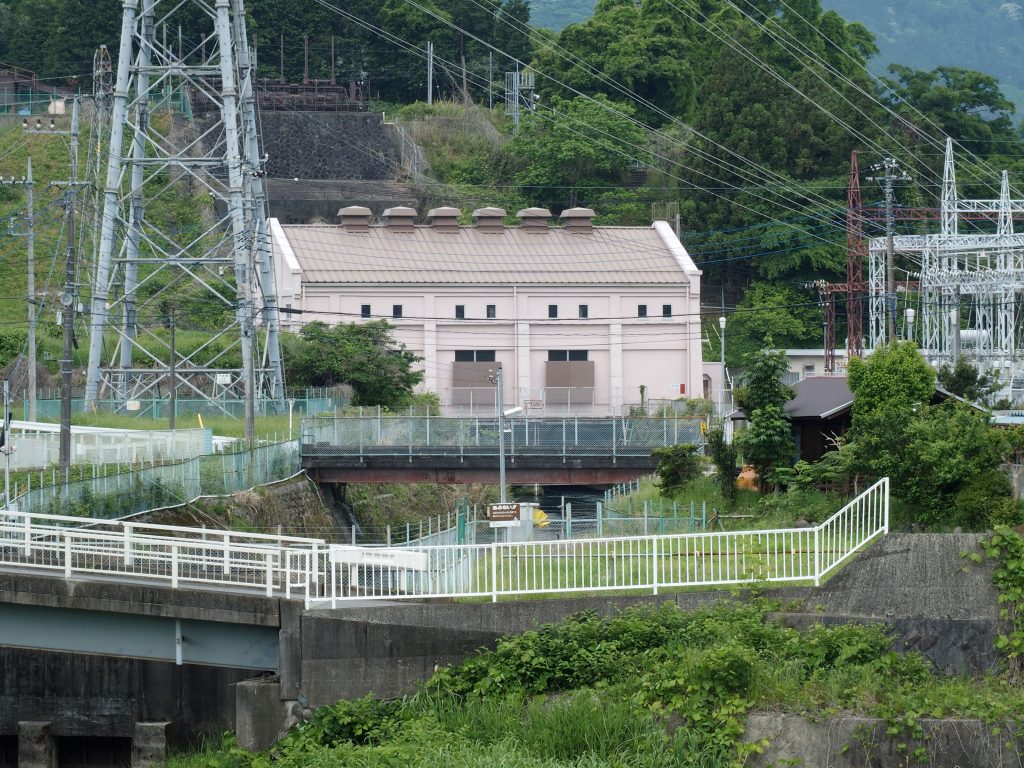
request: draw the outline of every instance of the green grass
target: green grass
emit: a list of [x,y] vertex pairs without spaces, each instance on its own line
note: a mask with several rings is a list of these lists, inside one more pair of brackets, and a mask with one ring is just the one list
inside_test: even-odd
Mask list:
[[975,678],[938,676],[921,655],[893,653],[883,627],[853,624],[793,630],[769,621],[767,613],[779,605],[758,599],[749,604],[730,602],[687,614],[673,604],[631,609],[606,620],[587,613],[503,640],[456,667],[441,669],[414,694],[399,701],[381,702],[366,698],[323,707],[266,753],[249,754],[225,740],[200,753],[172,758],[167,768],[305,768],[309,766],[439,766],[554,768],[724,768],[741,765],[753,748],[740,742],[749,710],[789,711],[819,719],[842,713],[883,718],[893,739],[907,742],[922,735],[922,717],[976,717],[996,728],[1016,718],[1024,705],[1022,687],[994,675]]
[[748,490],[738,490],[736,500],[731,504],[725,500],[715,477],[700,477],[686,484],[680,493],[671,498],[663,497],[653,478],[641,479],[640,491],[623,496],[604,506],[606,515],[642,517],[647,502],[649,521],[659,517],[689,518],[692,503],[699,524],[702,518],[702,505],[706,512],[710,530],[753,530],[791,527],[798,519],[818,524],[841,508],[850,499],[814,491],[791,491],[764,495]]
[[[169,430],[168,421],[115,413],[98,412],[74,414],[72,421],[75,425],[124,429],[151,430]],[[245,425],[244,420],[221,415],[214,416],[178,415],[175,427],[179,429],[206,427],[212,429],[215,435],[240,438],[245,436]],[[288,440],[288,415],[283,415],[258,416],[255,421],[256,434],[259,439],[267,439]],[[294,414],[292,424],[293,437],[298,438],[300,414]]]

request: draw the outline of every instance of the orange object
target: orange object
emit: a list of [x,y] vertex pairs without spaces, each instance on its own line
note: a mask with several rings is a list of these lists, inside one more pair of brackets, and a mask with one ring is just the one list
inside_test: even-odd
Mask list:
[[745,465],[742,469],[736,481],[738,489],[757,491],[757,474],[753,467]]

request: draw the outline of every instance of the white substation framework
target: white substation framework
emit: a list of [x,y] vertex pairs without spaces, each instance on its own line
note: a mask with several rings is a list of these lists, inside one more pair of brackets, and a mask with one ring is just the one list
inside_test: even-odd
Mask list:
[[[124,0],[120,42],[113,93],[100,239],[91,288],[89,356],[85,398],[87,408],[112,395],[120,404],[152,396],[172,379],[180,397],[202,398],[217,408],[223,397],[269,398],[282,407],[284,394],[278,333],[279,323],[272,257],[268,243],[266,205],[253,84],[254,66],[247,43],[244,0]],[[200,348],[172,356],[167,337],[156,329],[166,321],[166,307],[186,290],[200,294],[220,319]],[[210,211],[198,231],[185,233],[146,217],[146,201],[160,195],[172,183],[189,187]],[[208,113],[208,120],[192,120],[196,108]],[[168,118],[153,120],[156,110],[168,110]],[[184,111],[171,112],[169,105],[173,98]],[[182,25],[190,32],[183,43]]]
[[[1011,199],[1007,171],[1002,173],[999,200],[960,199],[957,192],[952,141],[947,138],[941,202],[941,230],[938,234],[894,236],[894,251],[919,269],[920,289],[908,306],[914,309],[920,323],[906,323],[905,336],[918,339],[923,354],[933,366],[953,362],[959,354],[985,372],[997,372],[1007,395],[1024,387],[1024,375],[1019,354],[1018,304],[1024,296],[1024,234],[1014,234],[1013,215],[1024,212],[1024,200]],[[886,294],[886,238],[873,238],[869,245],[870,348],[874,349],[886,342],[886,310],[897,312],[897,298]],[[995,221],[995,232],[980,232],[975,221],[979,218]],[[975,232],[960,233],[967,216]]]

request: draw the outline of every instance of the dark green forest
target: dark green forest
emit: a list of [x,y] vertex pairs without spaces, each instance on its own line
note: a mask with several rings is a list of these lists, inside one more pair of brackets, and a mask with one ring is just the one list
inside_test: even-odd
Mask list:
[[[870,70],[883,76],[891,63],[922,69],[930,69],[940,66],[953,66],[985,72],[999,78],[1005,94],[1020,108],[1024,108],[1024,72],[1019,53],[1024,42],[1024,4],[999,0],[967,0],[963,2],[947,2],[936,0],[826,0],[823,7],[836,11],[849,20],[861,22],[874,33],[879,53],[872,59]],[[532,0],[531,15],[535,24],[558,31],[571,24],[586,21],[594,12],[595,0]]]
[[[851,150],[859,150],[863,169],[892,153],[913,179],[897,190],[899,205],[935,206],[946,134],[957,140],[961,194],[995,197],[1000,168],[1010,168],[1012,183],[1024,165],[1024,145],[1013,122],[1013,108],[995,77],[950,66],[927,70],[894,67],[881,87],[867,73],[878,54],[878,41],[867,27],[823,8],[820,0],[685,0],[600,0],[591,18],[555,34],[529,26],[531,7],[525,0],[357,0],[347,3],[250,0],[247,10],[263,77],[277,77],[280,40],[284,38],[286,76],[294,82],[302,77],[302,34],[310,34],[310,77],[326,77],[331,71],[331,36],[336,40],[334,67],[339,79],[368,81],[380,108],[429,120],[441,108],[411,105],[425,98],[426,74],[422,51],[429,39],[436,46],[435,99],[444,102],[448,127],[458,114],[483,111],[500,138],[483,142],[459,140],[455,156],[432,166],[435,177],[464,199],[488,199],[505,205],[592,206],[605,224],[641,224],[679,212],[686,246],[704,272],[705,299],[763,311],[737,314],[730,359],[771,339],[780,346],[819,344],[822,318],[812,281],[845,279],[846,190]],[[121,5],[114,0],[5,0],[0,3],[0,60],[35,69],[43,76],[87,87],[93,49],[102,42],[116,52]],[[504,72],[517,68],[536,74],[536,87],[515,137],[500,103]],[[180,24],[184,47],[198,48],[198,19],[183,12],[173,18],[167,36],[174,41]],[[864,204],[876,206],[882,195],[878,183],[864,181]],[[495,92],[499,98],[490,114],[485,109]],[[881,233],[869,222],[868,236]]]

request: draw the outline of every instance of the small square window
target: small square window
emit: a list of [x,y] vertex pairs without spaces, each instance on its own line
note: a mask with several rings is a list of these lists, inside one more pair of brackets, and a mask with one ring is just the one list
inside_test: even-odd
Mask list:
[[403,314],[403,306],[398,304],[393,305],[393,310],[392,314],[393,318],[402,318]]
[[556,304],[548,305],[548,318],[558,318],[558,307]]
[[473,362],[475,359],[475,354],[474,350],[455,350],[455,362]]
[[478,362],[496,362],[496,350],[477,350],[475,354],[475,360]]
[[455,305],[455,319],[465,319],[465,305]]
[[662,316],[666,318],[672,317],[672,304],[664,304],[662,307]]
[[363,304],[361,307],[361,318],[369,318],[371,315],[371,305],[367,304]]
[[496,305],[492,304],[488,304],[486,307],[486,319],[496,319]]
[[637,306],[637,314],[638,318],[645,318],[648,316],[647,311],[647,304],[641,304]]
[[588,318],[589,310],[588,305],[584,304],[580,304],[578,310],[578,314],[579,318],[583,319]]
[[810,376],[815,376],[815,366],[812,362],[811,364],[805,364],[803,367],[803,374],[805,377]]
[[567,357],[568,361],[588,361],[588,350],[568,350]]

